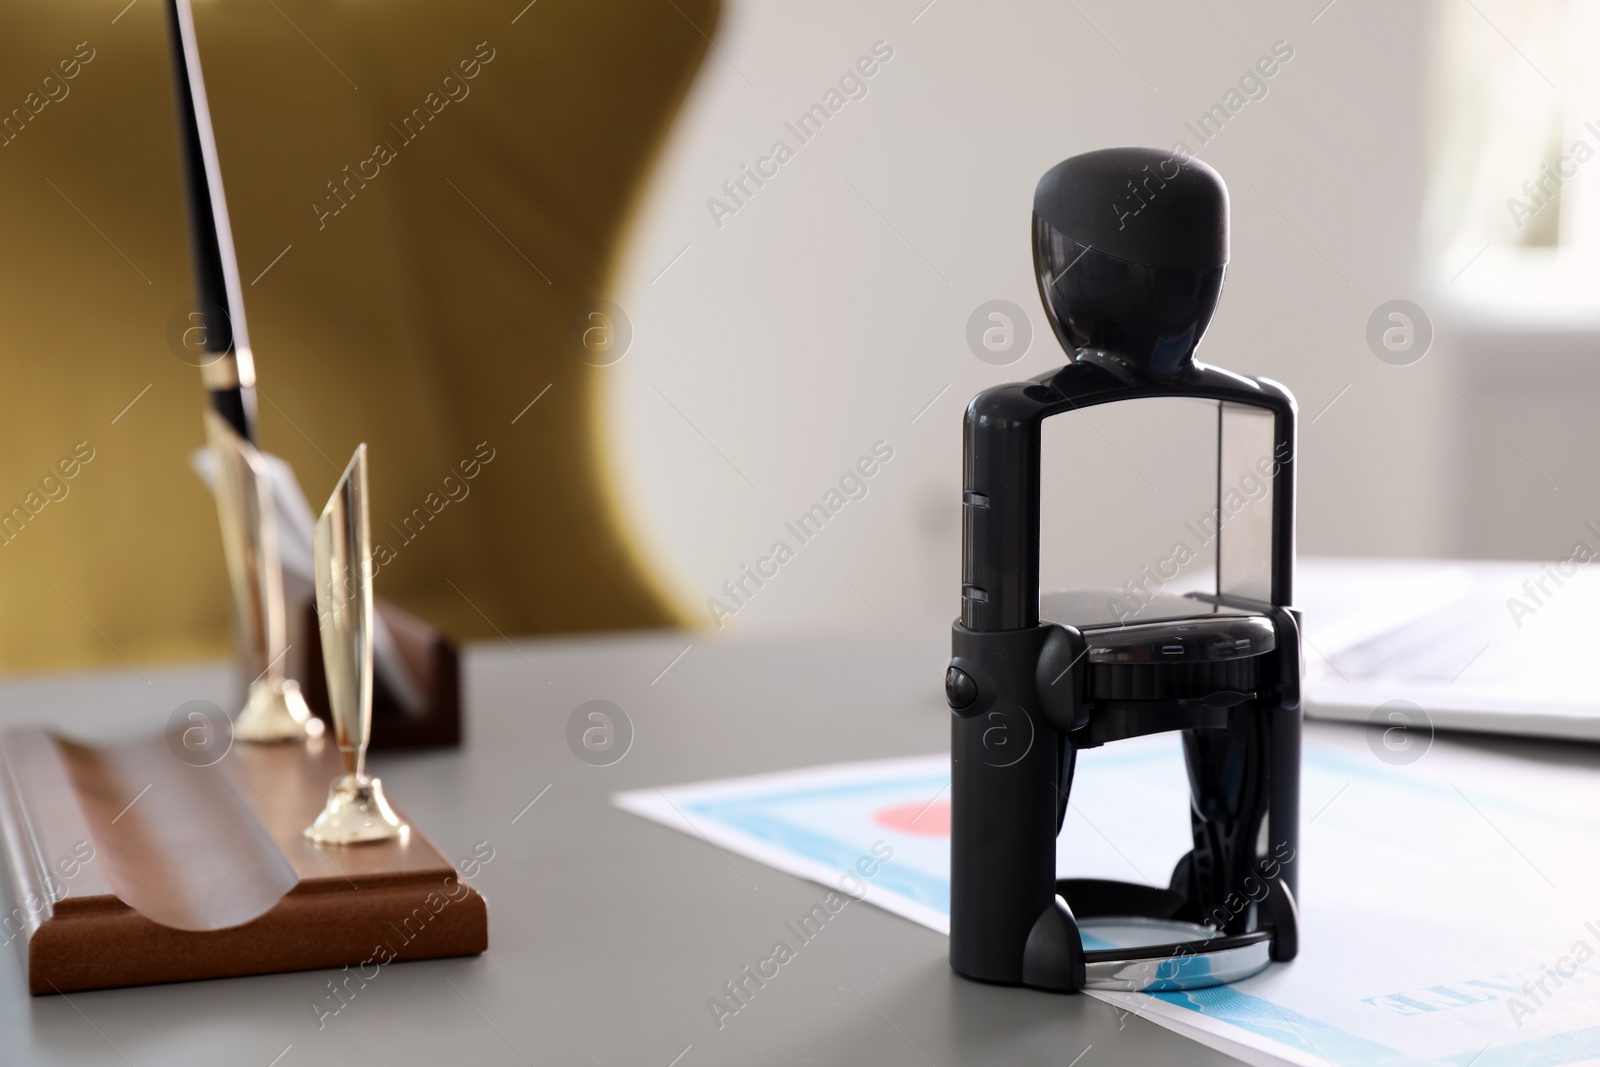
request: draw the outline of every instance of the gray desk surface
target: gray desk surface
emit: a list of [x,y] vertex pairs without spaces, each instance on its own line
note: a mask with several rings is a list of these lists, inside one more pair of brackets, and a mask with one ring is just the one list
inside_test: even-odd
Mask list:
[[[816,903],[818,887],[610,807],[616,790],[851,760],[926,753],[946,747],[948,723],[936,673],[896,638],[830,643],[701,642],[661,674],[692,638],[670,635],[476,645],[466,661],[469,740],[460,752],[379,756],[374,762],[392,797],[448,856],[467,857],[484,841],[494,855],[474,881],[491,903],[491,948],[484,957],[387,966],[338,1014],[319,1022],[310,1005],[333,972],[309,972],[38,998],[28,997],[15,955],[0,957],[0,1064],[296,1066],[312,1064],[602,1064],[692,1067],[710,1064],[1071,1064],[1087,1067],[1110,1063],[1207,1065],[1237,1062],[1085,996],[1063,997],[964,982],[947,969],[946,938],[869,906],[849,909],[719,1032],[705,1004],[740,968],[766,952],[787,920]],[[78,675],[0,683],[0,725],[47,721],[79,736],[102,737],[159,730],[177,704],[197,697],[224,702],[230,683],[222,667],[197,667]],[[605,769],[580,763],[565,744],[565,721],[580,702],[611,699],[628,712],[637,734],[626,758]]]

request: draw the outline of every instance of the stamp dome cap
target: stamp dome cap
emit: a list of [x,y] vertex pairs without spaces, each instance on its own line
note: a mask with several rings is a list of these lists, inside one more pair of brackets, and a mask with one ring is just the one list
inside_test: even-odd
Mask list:
[[1064,236],[1116,258],[1156,269],[1204,271],[1226,266],[1229,254],[1229,199],[1225,183],[1212,167],[1191,156],[1181,160],[1171,152],[1151,148],[1123,147],[1095,150],[1068,158],[1047,171],[1036,186],[1034,214]]

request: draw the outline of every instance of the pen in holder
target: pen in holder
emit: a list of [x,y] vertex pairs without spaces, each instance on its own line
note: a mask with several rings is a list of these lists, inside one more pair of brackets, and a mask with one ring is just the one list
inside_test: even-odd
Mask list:
[[313,716],[296,683],[285,676],[286,618],[271,487],[259,452],[214,411],[208,410],[204,416],[209,443],[217,462],[216,498],[238,629],[245,646],[247,665],[258,672],[249,686],[245,706],[232,724],[235,739],[253,742],[273,742],[319,736],[324,725]]
[[317,844],[353,844],[399,837],[408,829],[387,803],[380,780],[365,775],[365,753],[370,740],[373,674],[373,606],[370,526],[367,491],[366,446],[362,443],[342,475],[316,525],[314,539],[315,573],[320,635],[335,737],[346,774],[331,783],[327,805],[304,834]]
[[[1214,310],[1228,257],[1228,196],[1220,175],[1196,159],[1126,147],[1074,156],[1046,172],[1036,190],[1033,224],[1035,267],[1047,316],[1071,361],[1035,379],[987,388],[970,402],[965,415],[962,608],[945,683],[952,721],[951,965],[965,977],[1065,992],[1088,988],[1150,991],[1195,988],[1237,980],[1297,954],[1296,884],[1300,731],[1300,637],[1291,598],[1295,544],[1295,404],[1283,386],[1197,363],[1192,356]],[[1039,595],[1041,434],[1043,419],[1100,404],[1157,397],[1195,397],[1217,403],[1219,464],[1215,593],[1180,596],[1143,590],[1135,609],[1122,590]],[[1190,786],[1193,848],[1178,862],[1167,888],[1095,879],[1057,879],[1055,843],[1067,811],[1077,752],[1118,740],[1180,730]],[[1258,506],[1235,507],[1235,486],[1251,475],[1268,487]]]
[[[242,292],[190,0],[164,0],[174,76],[174,100],[183,169],[196,300],[180,317],[171,339],[180,358],[198,367],[209,398],[208,437],[223,474],[216,492],[240,632],[250,670],[266,672],[251,689],[246,710],[234,725],[236,738],[265,742],[319,735],[331,717],[315,642],[299,638],[303,622],[316,607],[303,593],[303,575],[296,575],[286,595],[277,548],[295,540],[296,529],[258,533],[258,513],[270,524],[275,513],[271,500],[256,501],[253,488],[231,491],[225,483],[231,468],[250,467],[236,477],[252,479],[267,493],[268,478],[253,447],[242,461],[235,453],[254,444],[257,407],[254,368]],[[462,732],[458,652],[453,642],[434,627],[387,604],[379,612],[383,658],[376,694],[379,744],[413,747],[460,744]],[[268,662],[257,662],[258,631],[276,638]],[[293,635],[294,656],[284,658],[285,634]],[[299,503],[296,484],[279,498]],[[309,722],[301,711],[315,712]],[[304,682],[303,694],[293,679]]]
[[180,357],[198,366],[211,403],[204,416],[208,441],[217,463],[216,499],[235,612],[236,629],[244,647],[243,661],[254,674],[243,709],[233,723],[233,736],[241,741],[272,742],[319,736],[324,730],[286,670],[287,620],[271,483],[262,458],[254,445],[255,394],[254,370],[237,267],[189,0],[169,0],[166,9],[171,47],[179,141],[183,161],[196,298],[192,311],[182,319]]

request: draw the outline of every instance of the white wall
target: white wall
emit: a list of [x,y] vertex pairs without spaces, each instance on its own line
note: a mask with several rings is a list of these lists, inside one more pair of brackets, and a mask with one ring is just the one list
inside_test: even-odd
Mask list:
[[[1436,555],[1453,544],[1444,469],[1448,359],[1437,353],[1409,368],[1379,363],[1363,340],[1368,314],[1390,298],[1429,299],[1418,290],[1418,218],[1425,157],[1426,13],[1420,6],[1352,0],[1297,2],[1200,5],[1173,0],[986,3],[912,0],[783,4],[730,0],[725,22],[641,211],[614,298],[630,315],[635,337],[627,358],[605,370],[609,454],[622,504],[651,556],[690,611],[709,623],[705,600],[782,538],[798,551],[727,625],[760,629],[893,622],[935,664],[959,599],[960,413],[972,393],[1009,377],[1032,377],[1064,361],[1040,310],[1031,271],[1028,227],[1033,185],[1048,166],[1076,152],[1117,144],[1199,145],[1183,125],[1217,102],[1275,41],[1288,41],[1295,56],[1199,155],[1220,170],[1232,190],[1232,267],[1200,359],[1285,382],[1301,402],[1301,552],[1325,554]],[[1064,436],[1083,451],[1068,498],[1095,503],[1070,524],[1075,551],[1089,558],[1164,539],[1188,514],[1194,493],[1167,495],[1174,484],[1190,485],[1197,451],[1215,445],[1169,422],[1108,417]],[[1017,365],[993,368],[970,354],[963,335],[972,309],[999,296],[1023,306],[1032,318],[1033,347]],[[784,528],[881,439],[895,454],[813,543],[801,546]],[[814,140],[801,146],[785,128],[881,39],[895,54]],[[797,152],[737,213],[716,226],[705,202],[781,137]]]

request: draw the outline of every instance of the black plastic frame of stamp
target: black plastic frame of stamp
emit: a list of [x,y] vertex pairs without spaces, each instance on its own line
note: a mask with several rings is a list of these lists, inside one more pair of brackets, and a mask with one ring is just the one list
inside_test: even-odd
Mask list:
[[[986,388],[965,410],[962,609],[945,686],[952,712],[951,966],[969,978],[1067,992],[1089,987],[1133,989],[1191,988],[1230,980],[1296,954],[1300,732],[1300,635],[1294,608],[1296,406],[1283,386],[1198,363],[1192,357],[1216,304],[1228,255],[1227,187],[1205,163],[1151,149],[1117,148],[1072,157],[1047,172],[1036,192],[1032,238],[1042,300],[1071,362],[1038,378]],[[1041,425],[1045,418],[1097,405],[1159,396],[1215,400],[1218,410],[1217,586],[1215,594],[1148,594],[1132,617],[1107,611],[1106,596],[1041,597],[1039,589]],[[1180,730],[1190,783],[1194,848],[1178,862],[1167,888],[1055,876],[1056,839],[1064,822],[1077,752],[1123,738]],[[1192,924],[1206,936],[1133,949],[1084,950],[1079,922],[1109,916]],[[1263,487],[1257,504],[1239,507],[1239,484]]]

